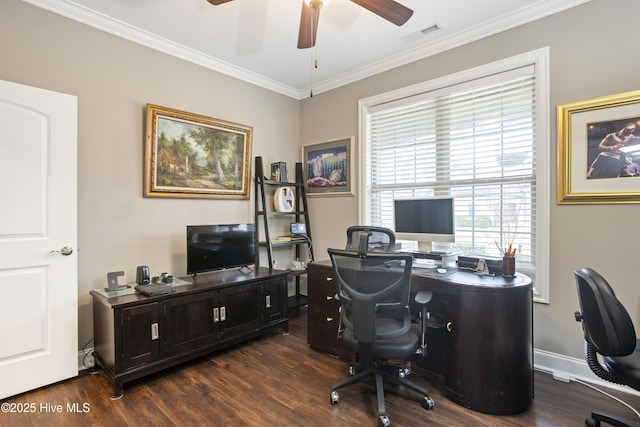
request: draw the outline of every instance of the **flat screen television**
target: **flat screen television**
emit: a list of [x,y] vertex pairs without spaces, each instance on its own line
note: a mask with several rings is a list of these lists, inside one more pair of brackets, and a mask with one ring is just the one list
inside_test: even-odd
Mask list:
[[255,263],[255,224],[220,224],[218,225],[188,225],[186,230],[187,238],[187,274],[191,275],[210,271],[248,266]]
[[432,197],[416,199],[394,199],[394,218],[396,238],[400,240],[408,240],[417,241],[419,250],[430,251],[440,251],[449,252],[449,242],[455,242],[455,210],[453,197]]

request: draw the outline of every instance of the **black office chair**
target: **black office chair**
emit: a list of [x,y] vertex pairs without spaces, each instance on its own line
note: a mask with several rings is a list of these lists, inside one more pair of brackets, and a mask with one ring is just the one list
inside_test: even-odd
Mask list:
[[337,278],[339,298],[341,302],[341,321],[339,336],[346,347],[356,352],[357,361],[349,370],[351,376],[331,386],[331,402],[336,405],[339,401],[338,389],[366,380],[375,379],[378,409],[378,426],[389,427],[390,423],[385,410],[383,380],[407,387],[421,394],[423,406],[427,409],[434,408],[434,402],[427,390],[405,379],[410,370],[407,365],[402,366],[391,364],[390,360],[409,360],[418,352],[427,351],[424,333],[428,316],[426,310],[426,305],[432,297],[430,292],[420,291],[415,299],[422,307],[422,332],[420,326],[412,323],[409,307],[412,259],[410,255],[367,252],[367,236],[361,238],[360,251],[328,249]]
[[347,241],[346,250],[358,250],[360,243],[360,237],[364,235],[368,236],[368,251],[382,251],[386,252],[395,250],[395,233],[391,230],[387,228],[374,226],[351,226],[347,228]]
[[[589,268],[584,268],[574,272],[581,311],[575,313],[576,321],[581,322],[584,333],[585,345],[585,358],[591,370],[599,377],[610,382],[629,386],[640,391],[640,340],[636,336],[632,321],[626,309],[616,297],[614,292],[605,279],[597,272]],[[595,426],[600,426],[602,422],[615,426],[623,426],[630,427],[638,425],[617,417],[592,411],[591,417],[586,419],[585,424],[590,427]],[[602,357],[601,363],[598,357],[599,353]]]

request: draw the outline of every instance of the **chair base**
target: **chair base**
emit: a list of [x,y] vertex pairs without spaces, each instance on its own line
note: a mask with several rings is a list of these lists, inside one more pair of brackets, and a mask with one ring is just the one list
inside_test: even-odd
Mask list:
[[[357,373],[335,384],[331,388],[331,403],[335,404],[339,403],[339,396],[336,390],[358,383],[374,379],[376,388],[378,412],[378,423],[380,427],[390,427],[390,422],[386,414],[384,395],[384,383],[385,381],[406,387],[422,395],[423,397],[422,404],[425,409],[430,410],[436,405],[426,389],[408,380],[403,377],[410,371],[405,367],[401,367],[383,362],[374,362],[372,366]],[[352,366],[349,371],[352,372]]]

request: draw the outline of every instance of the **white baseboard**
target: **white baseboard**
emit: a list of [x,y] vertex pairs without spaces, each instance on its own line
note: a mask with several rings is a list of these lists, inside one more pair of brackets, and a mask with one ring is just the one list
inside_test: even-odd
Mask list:
[[592,373],[585,360],[540,350],[534,350],[534,369],[551,374],[556,379],[560,381],[568,382],[572,380],[580,380],[600,387],[607,388],[638,396],[640,396],[640,392],[629,387],[611,383],[601,379]]

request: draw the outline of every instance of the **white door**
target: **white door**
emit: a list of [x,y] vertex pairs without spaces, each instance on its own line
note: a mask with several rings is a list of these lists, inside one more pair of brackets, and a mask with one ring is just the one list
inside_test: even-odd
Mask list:
[[78,375],[77,310],[77,101],[76,97],[0,80],[0,399]]

